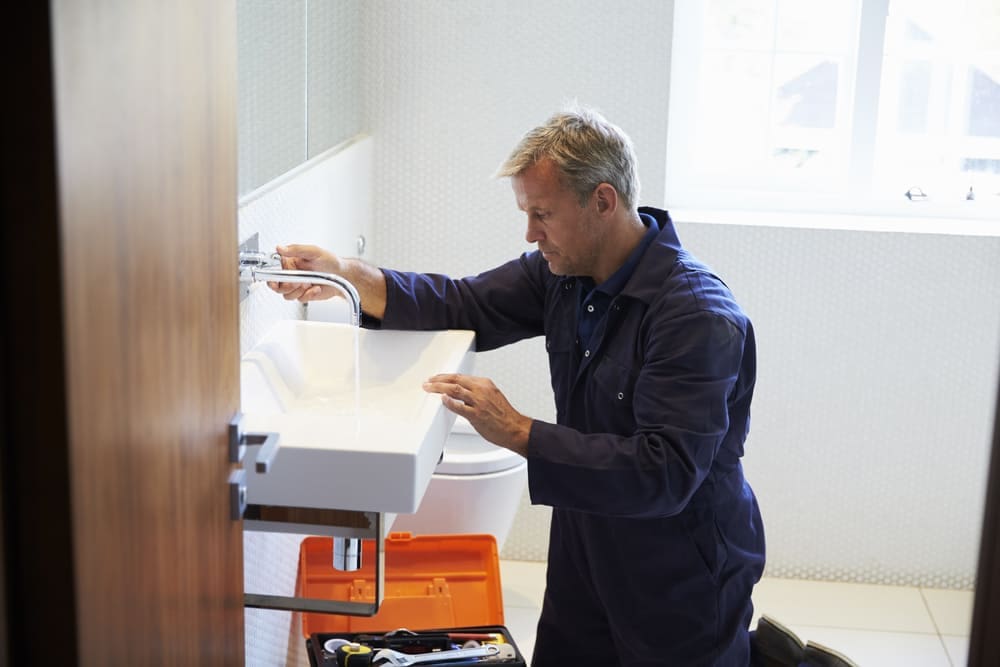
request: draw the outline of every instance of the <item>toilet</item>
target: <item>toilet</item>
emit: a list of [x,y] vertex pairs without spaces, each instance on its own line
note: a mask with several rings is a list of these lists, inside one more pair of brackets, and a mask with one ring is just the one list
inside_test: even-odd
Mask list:
[[[437,466],[417,512],[397,515],[389,530],[396,532],[408,532],[414,535],[435,534],[492,534],[496,539],[498,553],[502,548],[512,526],[527,480],[527,461],[518,454],[492,444],[483,439],[464,418],[458,417],[445,443],[442,461]],[[333,299],[326,301],[310,302],[306,310],[306,320],[345,322],[347,310],[341,299]]]
[[516,515],[527,480],[527,461],[520,455],[492,444],[483,439],[464,418],[458,417],[446,442],[442,460],[433,474],[427,490],[416,513],[398,515],[391,528],[392,532],[408,532],[415,535],[428,534],[493,534],[499,552],[507,538]]

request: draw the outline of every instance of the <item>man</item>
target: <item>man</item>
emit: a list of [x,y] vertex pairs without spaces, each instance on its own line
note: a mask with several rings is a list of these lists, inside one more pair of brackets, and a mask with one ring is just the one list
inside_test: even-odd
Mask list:
[[[594,665],[746,666],[749,662],[750,594],[764,567],[763,528],[755,497],[743,477],[741,462],[755,377],[755,348],[752,326],[723,282],[682,248],[666,211],[636,207],[639,189],[634,152],[629,137],[594,111],[574,110],[559,113],[524,137],[498,173],[511,180],[518,207],[527,214],[526,240],[538,249],[478,276],[461,279],[380,269],[309,246],[279,247],[285,267],[326,271],[343,275],[358,288],[366,315],[396,329],[472,328],[480,351],[544,334],[557,410],[557,424],[547,423],[519,413],[488,378],[442,374],[428,379],[424,390],[440,394],[445,407],[468,419],[485,439],[527,457],[531,502],[553,506],[546,588],[532,663],[535,667]],[[333,288],[272,283],[286,298],[306,301],[333,296]]]

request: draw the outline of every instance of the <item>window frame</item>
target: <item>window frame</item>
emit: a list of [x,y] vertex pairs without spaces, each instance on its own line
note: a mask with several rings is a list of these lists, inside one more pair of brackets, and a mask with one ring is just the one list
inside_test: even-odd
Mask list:
[[[795,212],[865,216],[904,216],[910,218],[941,218],[997,221],[1000,229],[1000,196],[981,196],[970,203],[958,197],[947,202],[939,197],[908,201],[903,193],[873,193],[872,185],[876,179],[877,140],[879,129],[879,100],[890,0],[858,0],[858,27],[854,63],[846,63],[853,75],[840,92],[847,96],[850,144],[845,178],[834,180],[827,192],[777,191],[770,188],[703,185],[693,181],[685,171],[686,156],[693,155],[696,122],[697,77],[701,63],[704,4],[690,0],[677,0],[674,4],[674,13],[667,134],[665,195],[667,203],[671,208],[702,211],[719,210]],[[913,186],[928,190],[928,185],[914,182]]]

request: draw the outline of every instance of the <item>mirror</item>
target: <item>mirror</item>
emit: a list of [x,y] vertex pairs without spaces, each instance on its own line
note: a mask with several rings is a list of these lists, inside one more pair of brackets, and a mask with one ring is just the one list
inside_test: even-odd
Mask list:
[[238,117],[238,193],[241,198],[313,157],[359,134],[363,128],[363,103],[361,89],[362,64],[361,59],[362,0],[294,0],[279,2],[268,0],[237,0]]

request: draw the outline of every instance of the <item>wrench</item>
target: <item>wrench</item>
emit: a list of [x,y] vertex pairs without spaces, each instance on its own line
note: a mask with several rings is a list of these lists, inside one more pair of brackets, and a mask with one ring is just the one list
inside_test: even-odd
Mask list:
[[501,651],[499,646],[494,644],[489,644],[478,647],[438,651],[420,654],[408,654],[389,649],[381,649],[373,656],[373,663],[382,663],[395,666],[405,666],[423,663],[435,663],[461,659],[497,656]]

